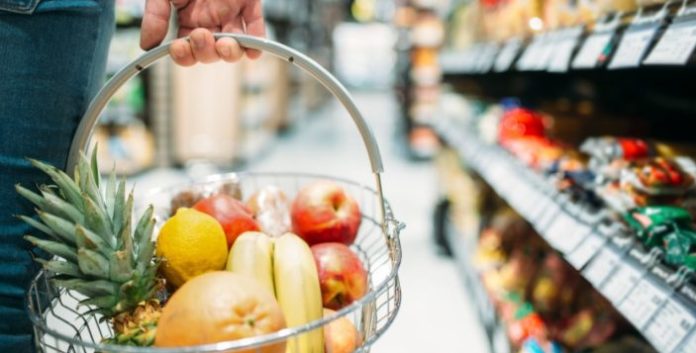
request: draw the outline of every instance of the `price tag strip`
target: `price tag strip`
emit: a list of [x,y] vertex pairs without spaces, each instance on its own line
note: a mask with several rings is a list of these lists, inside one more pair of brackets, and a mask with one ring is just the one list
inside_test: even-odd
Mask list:
[[503,72],[509,70],[511,66],[518,54],[522,46],[522,40],[518,38],[514,38],[507,41],[504,46],[500,51],[495,61],[493,70],[496,72]]
[[603,247],[600,251],[583,271],[583,276],[596,288],[601,288],[604,281],[611,276],[620,262],[621,264],[621,257],[618,252],[609,247]]
[[673,352],[691,331],[696,323],[696,319],[693,315],[693,312],[689,310],[675,300],[667,300],[666,303],[650,323],[645,331],[645,336],[659,352]]
[[571,67],[575,69],[590,69],[596,67],[601,57],[607,54],[605,51],[610,43],[620,22],[621,13],[617,13],[613,18],[605,22],[597,24],[594,32],[586,39],[577,55],[574,59]]
[[687,7],[685,1],[671,24],[664,33],[654,48],[647,57],[643,64],[650,65],[685,65],[696,47],[696,7]]
[[659,288],[649,277],[651,276],[645,276],[627,296],[618,307],[619,311],[638,329],[642,331],[650,320],[664,304],[669,295],[665,289]]

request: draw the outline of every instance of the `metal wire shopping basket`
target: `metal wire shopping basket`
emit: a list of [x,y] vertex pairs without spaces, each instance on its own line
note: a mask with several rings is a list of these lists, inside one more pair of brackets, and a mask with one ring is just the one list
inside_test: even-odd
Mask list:
[[[202,346],[179,348],[136,347],[102,344],[103,340],[113,334],[110,324],[99,315],[92,312],[90,307],[80,305],[81,295],[73,291],[55,288],[50,281],[52,274],[42,270],[30,285],[27,296],[29,314],[34,326],[35,342],[39,352],[54,353],[87,353],[91,352],[124,353],[263,352],[265,348],[283,340],[289,347],[297,344],[297,337],[307,332],[318,329],[343,316],[351,320],[359,332],[360,342],[356,352],[367,352],[372,344],[387,330],[397,314],[401,299],[401,291],[398,276],[401,254],[399,235],[403,225],[396,221],[382,192],[380,174],[383,170],[381,158],[375,138],[345,88],[321,66],[299,52],[273,41],[238,34],[215,34],[216,38],[226,37],[235,38],[243,47],[266,51],[297,66],[315,78],[337,98],[348,111],[362,136],[370,161],[376,184],[374,189],[344,179],[293,173],[234,173],[215,176],[151,193],[143,203],[155,205],[155,216],[159,224],[168,218],[172,198],[181,191],[192,191],[205,194],[229,184],[238,185],[246,196],[265,185],[277,185],[292,197],[301,186],[318,179],[329,179],[344,187],[361,205],[362,223],[353,248],[363,261],[369,276],[369,291],[365,296],[331,316],[302,326],[286,328],[273,334]],[[144,54],[110,79],[91,103],[79,126],[71,147],[67,171],[72,171],[81,151],[87,146],[101,112],[115,92],[128,80],[167,54],[169,45],[163,45]]]

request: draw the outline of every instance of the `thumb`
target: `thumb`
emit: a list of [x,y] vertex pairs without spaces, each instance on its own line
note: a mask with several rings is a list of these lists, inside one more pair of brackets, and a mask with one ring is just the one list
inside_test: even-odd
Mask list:
[[171,7],[169,0],[147,0],[141,26],[141,32],[140,45],[142,49],[146,50],[160,44],[166,36],[168,30]]

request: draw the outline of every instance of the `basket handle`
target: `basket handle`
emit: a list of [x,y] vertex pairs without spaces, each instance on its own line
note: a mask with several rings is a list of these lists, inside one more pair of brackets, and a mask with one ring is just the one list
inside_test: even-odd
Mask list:
[[[264,51],[268,52],[289,62],[300,68],[316,79],[338,99],[351,116],[361,136],[365,146],[376,182],[376,189],[380,203],[380,220],[384,226],[385,206],[380,175],[383,171],[382,161],[377,142],[372,132],[345,87],[325,69],[313,60],[299,52],[282,44],[267,39],[245,35],[228,33],[214,33],[215,39],[232,38],[238,41],[242,47]],[[91,102],[78,127],[71,146],[68,158],[67,169],[68,173],[73,173],[81,152],[86,149],[96,126],[99,116],[108,102],[119,88],[131,78],[161,58],[167,56],[171,42],[152,49],[145,53],[115,74],[98,93]]]

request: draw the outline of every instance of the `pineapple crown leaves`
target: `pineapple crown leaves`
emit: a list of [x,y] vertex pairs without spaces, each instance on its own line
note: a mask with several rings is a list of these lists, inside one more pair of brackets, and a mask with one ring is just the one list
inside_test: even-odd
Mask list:
[[16,191],[36,206],[37,219],[23,215],[18,217],[44,235],[46,237],[24,236],[27,241],[55,256],[52,260],[37,259],[44,269],[56,275],[54,281],[57,286],[77,291],[88,297],[82,304],[96,306],[98,311],[110,317],[135,308],[139,303],[153,298],[162,284],[156,277],[158,262],[154,257],[154,244],[151,239],[155,224],[152,205],[145,211],[133,228],[133,198],[132,191],[126,194],[125,180],[118,182],[113,171],[103,186],[98,169],[95,150],[90,160],[83,153],[74,173],[74,178],[55,167],[39,161],[30,159],[31,164],[49,176],[54,185],[38,187],[38,193],[16,184]]

